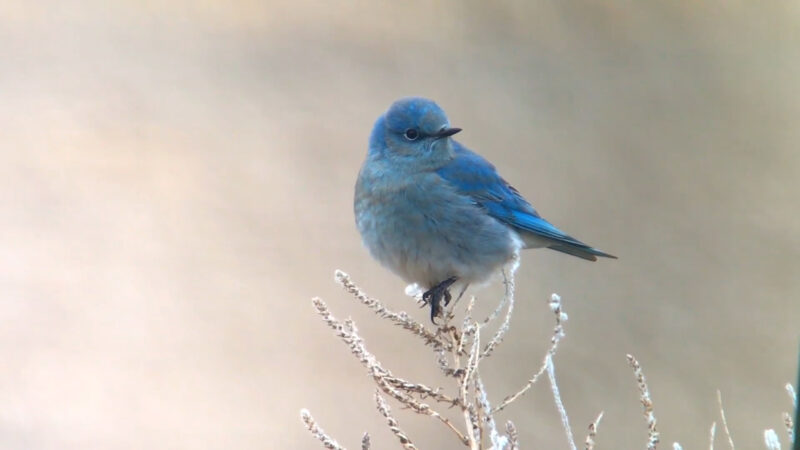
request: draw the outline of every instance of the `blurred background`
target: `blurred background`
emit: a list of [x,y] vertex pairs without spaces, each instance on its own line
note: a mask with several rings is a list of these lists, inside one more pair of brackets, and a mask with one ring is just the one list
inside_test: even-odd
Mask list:
[[[795,2],[468,1],[414,2],[13,1],[0,3],[0,447],[5,449],[230,448],[320,448],[299,422],[303,406],[343,445],[358,449],[362,432],[369,431],[377,449],[397,446],[373,403],[373,385],[360,365],[314,313],[309,298],[321,295],[337,316],[355,318],[370,347],[395,374],[440,385],[431,351],[375,318],[333,284],[334,269],[346,270],[370,294],[425,321],[427,314],[403,295],[404,283],[372,261],[360,242],[352,215],[352,191],[374,120],[398,97],[417,94],[435,99],[463,131],[457,139],[485,155],[554,224],[621,259],[590,263],[550,251],[525,252],[517,279],[518,308],[506,343],[481,369],[494,403],[516,389],[537,369],[553,328],[548,296],[558,291],[570,316],[556,362],[562,395],[579,441],[598,412],[604,410],[597,448],[642,448],[647,433],[635,382],[624,354],[637,355],[648,377],[664,448],[677,440],[687,448],[704,448],[712,421],[719,421],[715,390],[721,389],[733,438],[740,448],[761,448],[763,428],[782,428],[781,413],[792,408],[783,386],[796,377],[800,286],[800,6]],[[500,415],[517,423],[524,448],[567,448],[548,387],[545,381]],[[398,410],[398,420],[420,448],[458,448],[442,425]],[[497,285],[476,293],[483,309],[492,307],[501,289]]]

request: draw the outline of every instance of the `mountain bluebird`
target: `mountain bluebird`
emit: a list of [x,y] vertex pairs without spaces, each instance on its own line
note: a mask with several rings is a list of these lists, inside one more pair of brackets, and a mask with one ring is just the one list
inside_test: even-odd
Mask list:
[[542,218],[517,190],[504,180],[487,160],[451,138],[462,129],[452,127],[442,109],[430,99],[412,97],[398,100],[376,121],[370,137],[368,154],[357,179],[354,206],[356,223],[365,244],[374,258],[409,283],[415,283],[427,290],[422,299],[430,305],[432,322],[440,313],[440,301],[447,303],[451,300],[449,289],[457,280],[463,287],[461,294],[470,283],[484,281],[513,258],[520,249],[544,247],[592,261],[599,257],[616,258],[585,244],[563,232]]

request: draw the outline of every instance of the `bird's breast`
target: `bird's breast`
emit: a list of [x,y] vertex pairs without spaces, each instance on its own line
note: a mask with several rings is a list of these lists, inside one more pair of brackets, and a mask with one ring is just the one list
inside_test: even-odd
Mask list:
[[397,180],[360,179],[356,189],[355,208],[357,226],[367,247],[375,258],[406,280],[430,286],[451,276],[469,279],[480,279],[507,261],[519,247],[515,232],[491,217],[470,198],[460,194],[434,173]]

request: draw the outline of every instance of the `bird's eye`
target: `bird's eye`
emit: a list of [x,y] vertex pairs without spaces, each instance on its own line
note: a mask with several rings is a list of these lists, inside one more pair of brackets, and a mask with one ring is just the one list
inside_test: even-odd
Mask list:
[[408,129],[404,132],[404,136],[407,140],[412,141],[416,140],[419,136],[419,134],[417,130],[412,128]]

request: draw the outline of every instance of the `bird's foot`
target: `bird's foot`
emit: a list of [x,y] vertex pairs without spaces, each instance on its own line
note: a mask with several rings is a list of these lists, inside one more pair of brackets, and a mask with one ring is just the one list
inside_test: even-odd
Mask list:
[[457,281],[457,277],[450,277],[425,292],[422,297],[424,304],[431,306],[431,321],[436,325],[435,318],[440,316],[442,313],[441,303],[443,299],[446,307],[450,302],[452,298],[449,288]]

